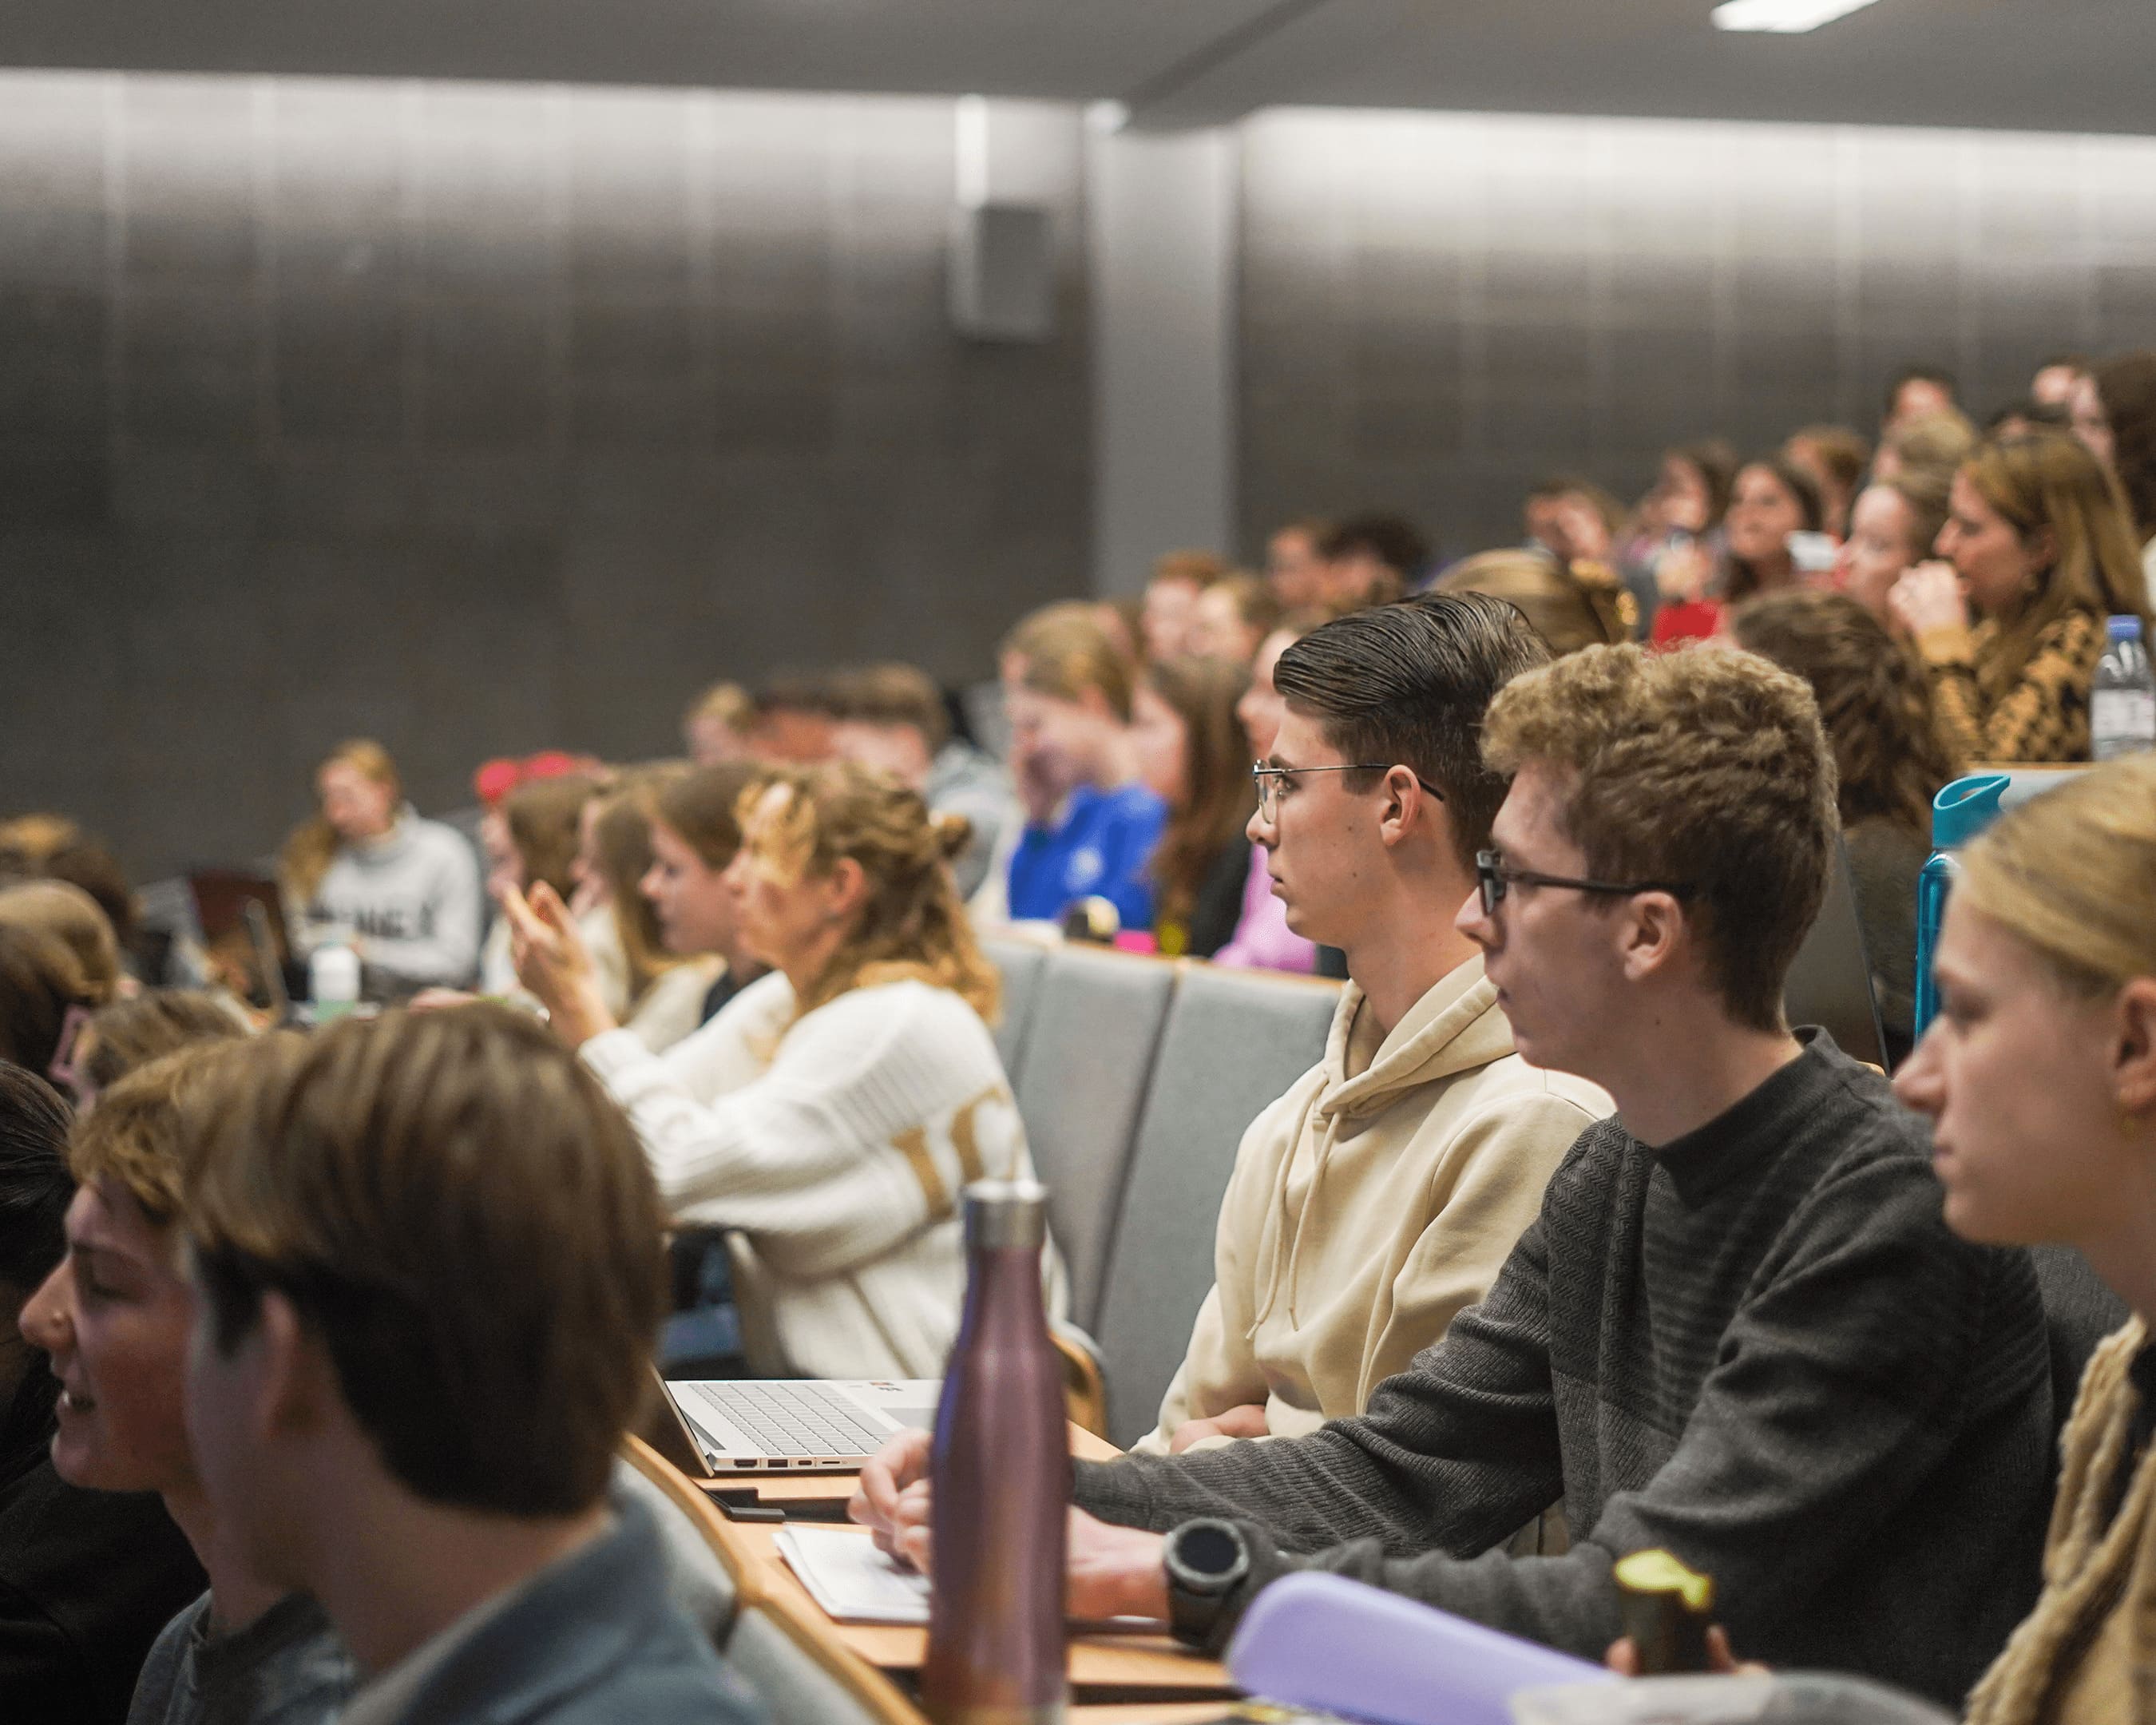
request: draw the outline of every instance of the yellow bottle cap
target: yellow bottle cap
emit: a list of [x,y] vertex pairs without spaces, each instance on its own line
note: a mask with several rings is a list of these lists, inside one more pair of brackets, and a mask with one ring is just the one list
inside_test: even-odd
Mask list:
[[1642,1593],[1676,1594],[1691,1611],[1702,1614],[1712,1609],[1713,1599],[1712,1578],[1690,1568],[1665,1548],[1650,1548],[1630,1553],[1614,1564],[1614,1574],[1620,1587]]

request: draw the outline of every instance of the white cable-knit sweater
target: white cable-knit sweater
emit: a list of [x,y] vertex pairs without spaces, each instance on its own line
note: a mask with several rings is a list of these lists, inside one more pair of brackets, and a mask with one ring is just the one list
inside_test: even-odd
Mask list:
[[[957,1328],[967,1273],[957,1204],[964,1185],[973,1178],[1033,1175],[1023,1128],[988,1026],[956,993],[913,980],[854,989],[793,1023],[793,993],[784,975],[774,973],[746,988],[708,1024],[660,1056],[622,1029],[587,1041],[582,1055],[631,1116],[670,1208],[681,1221],[738,1230],[737,1288],[752,1362],[762,1370],[833,1378],[939,1377]],[[1061,1316],[1063,1281],[1050,1247],[1050,1316]]]

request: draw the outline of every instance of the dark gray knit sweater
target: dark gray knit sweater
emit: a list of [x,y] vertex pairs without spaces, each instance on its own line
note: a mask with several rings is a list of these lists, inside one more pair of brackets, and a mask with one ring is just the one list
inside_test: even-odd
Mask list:
[[[1077,1502],[1106,1520],[1164,1530],[1200,1514],[1240,1521],[1255,1560],[1219,1636],[1259,1588],[1291,1568],[1327,1568],[1388,1587],[1496,1627],[1597,1660],[1620,1630],[1612,1562],[1635,1549],[1662,1546],[1716,1579],[1718,1615],[1746,1657],[1857,1671],[1957,1702],[2034,1600],[2051,1479],[2052,1420],[2043,1312],[2026,1254],[1968,1245],[1946,1230],[1922,1124],[1894,1106],[1884,1080],[1810,1031],[1806,1052],[1713,1122],[1654,1153],[1609,1119],[1589,1128],[1568,1154],[1486,1300],[1373,1394],[1367,1412],[1301,1438],[1079,1466]],[[1513,1559],[1493,1547],[1560,1499],[1575,1543],[1565,1557]]]

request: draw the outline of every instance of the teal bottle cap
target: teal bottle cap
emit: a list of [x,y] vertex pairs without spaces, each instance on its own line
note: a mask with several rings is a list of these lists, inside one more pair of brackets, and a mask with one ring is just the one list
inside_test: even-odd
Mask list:
[[1933,819],[1933,842],[1935,850],[1950,850],[1964,847],[1999,815],[1999,799],[2010,783],[2010,776],[2002,773],[1968,775],[1948,783],[1935,796]]

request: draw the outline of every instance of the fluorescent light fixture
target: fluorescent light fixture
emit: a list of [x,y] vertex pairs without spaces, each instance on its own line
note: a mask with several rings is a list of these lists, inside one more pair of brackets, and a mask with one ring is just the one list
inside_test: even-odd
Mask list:
[[1873,0],[1725,0],[1713,9],[1711,19],[1717,28],[1727,31],[1795,33],[1810,32],[1873,3]]
[[978,208],[988,203],[989,147],[989,110],[987,99],[978,94],[958,96],[954,109],[955,201],[963,208]]

